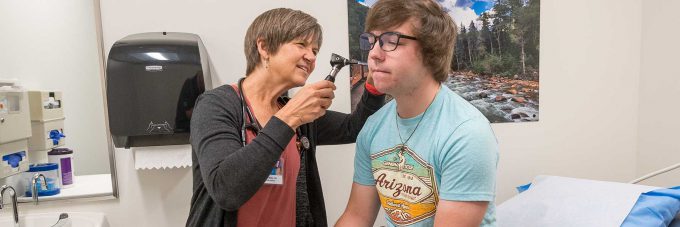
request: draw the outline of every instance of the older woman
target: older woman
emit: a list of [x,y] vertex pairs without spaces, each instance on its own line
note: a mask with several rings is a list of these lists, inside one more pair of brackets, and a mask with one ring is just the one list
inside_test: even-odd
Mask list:
[[[321,27],[313,17],[301,11],[280,8],[268,11],[257,17],[250,26],[245,37],[245,53],[247,61],[246,77],[235,84],[222,86],[207,92],[200,96],[194,109],[191,124],[191,141],[193,153],[193,194],[187,226],[328,226],[315,155],[317,145],[352,143],[369,115],[377,111],[383,102],[384,96],[369,86],[355,112],[350,115],[327,110],[334,97],[335,84],[327,81],[321,81],[305,85],[310,74],[315,68],[316,55],[322,41]],[[291,100],[281,96],[290,89],[304,85]]]

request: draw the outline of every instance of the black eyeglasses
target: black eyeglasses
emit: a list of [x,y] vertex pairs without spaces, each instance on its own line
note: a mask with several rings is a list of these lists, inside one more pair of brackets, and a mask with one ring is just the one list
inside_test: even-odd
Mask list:
[[404,38],[414,40],[419,40],[415,37],[406,35],[396,32],[387,32],[383,33],[378,36],[368,32],[360,34],[360,49],[367,51],[371,50],[374,46],[378,39],[381,49],[387,52],[395,50],[397,47],[401,38]]

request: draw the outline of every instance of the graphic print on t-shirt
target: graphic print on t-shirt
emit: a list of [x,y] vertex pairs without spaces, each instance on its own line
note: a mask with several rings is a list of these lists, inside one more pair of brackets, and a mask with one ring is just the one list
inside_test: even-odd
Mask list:
[[436,211],[436,207],[438,203],[438,194],[433,167],[419,156],[407,146],[399,145],[371,155],[371,167],[382,206],[392,222],[397,225],[410,225],[433,216]]

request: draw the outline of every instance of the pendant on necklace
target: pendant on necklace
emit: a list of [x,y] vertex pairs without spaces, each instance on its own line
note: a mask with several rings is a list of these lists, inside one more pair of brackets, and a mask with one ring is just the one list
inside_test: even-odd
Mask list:
[[310,143],[309,139],[305,136],[303,136],[300,138],[301,144],[302,142],[302,147],[306,150],[310,148]]

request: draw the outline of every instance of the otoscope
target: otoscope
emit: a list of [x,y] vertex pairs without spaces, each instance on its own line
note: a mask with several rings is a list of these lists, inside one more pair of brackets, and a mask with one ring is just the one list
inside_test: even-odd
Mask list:
[[347,59],[341,56],[334,53],[332,53],[330,63],[332,67],[332,69],[328,76],[324,79],[328,81],[334,82],[337,74],[344,66],[352,64],[366,64],[353,59]]

